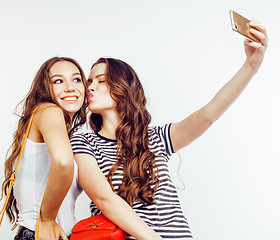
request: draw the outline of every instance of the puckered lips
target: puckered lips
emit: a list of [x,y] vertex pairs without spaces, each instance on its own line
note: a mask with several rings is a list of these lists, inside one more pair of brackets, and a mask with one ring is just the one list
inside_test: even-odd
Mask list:
[[93,96],[94,95],[90,92],[88,92],[87,95],[87,100],[89,101]]

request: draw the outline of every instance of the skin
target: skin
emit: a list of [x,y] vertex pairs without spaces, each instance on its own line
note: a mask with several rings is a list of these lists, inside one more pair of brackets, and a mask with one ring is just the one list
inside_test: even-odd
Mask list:
[[94,93],[92,93],[92,97],[90,99],[90,111],[103,115],[112,112],[118,113],[116,111],[116,103],[111,97],[109,88],[107,87],[105,74],[106,64],[104,63],[99,63],[101,64],[97,64],[91,72],[87,82],[91,84],[90,86],[94,89]]
[[82,78],[78,68],[73,64],[69,62],[64,61],[62,62],[58,62],[51,67],[50,72],[53,95],[60,107],[67,111],[71,119],[75,113],[80,109],[83,103],[84,95],[84,86],[82,83]]
[[101,114],[103,118],[103,126],[99,133],[102,135],[115,140],[115,133],[114,135],[115,130],[120,123],[120,119],[119,114],[116,109],[116,103],[111,97],[109,88],[108,88],[105,80],[106,64],[104,63],[100,63],[95,65],[90,74],[88,79],[88,83],[90,83],[89,88],[90,94],[92,94],[92,98],[91,96],[90,100],[88,95],[88,101],[89,103],[88,108],[91,112]]
[[[72,117],[82,106],[84,99],[84,88],[78,68],[73,64],[69,62],[57,62],[50,69],[51,84],[54,97],[59,105],[48,103],[41,104],[35,113],[28,138],[34,142],[45,142],[48,148],[51,158],[51,164],[44,198],[42,204],[39,237],[40,240],[57,240],[61,236],[63,240],[67,240],[67,236],[55,220],[61,204],[71,185],[73,177],[74,171],[73,155],[71,145],[69,140],[62,108]],[[71,98],[67,98],[69,95]]]
[[[262,63],[267,45],[267,35],[265,27],[257,21],[250,22],[251,29],[251,33],[259,39],[261,43],[253,42],[249,40],[244,41],[245,52],[247,57],[244,64],[231,80],[224,85],[209,103],[183,120],[171,125],[171,138],[173,146],[175,152],[189,144],[200,136],[226,111],[242,92],[252,78],[257,72]],[[88,98],[89,104],[88,108],[92,112],[101,114],[103,118],[103,124],[99,134],[110,139],[116,139],[115,132],[120,123],[119,115],[115,107],[114,101],[111,97],[106,82],[103,81],[104,78],[106,63],[101,63],[94,66],[90,74],[89,81],[89,93]],[[80,183],[84,185],[84,189],[88,194],[90,198],[95,200],[96,195],[100,189],[107,188],[105,183],[102,182],[103,188],[97,187],[100,184],[94,184],[95,188],[87,184],[87,182],[95,181],[99,181],[97,175],[100,175],[100,179],[102,178],[95,159],[89,155],[81,154],[76,154],[75,157],[79,166]],[[116,219],[118,223],[125,224],[120,227],[129,232],[130,228],[125,222],[121,222],[108,212],[108,218],[114,221]],[[94,201],[99,208],[103,210],[102,201]],[[92,176],[91,180],[82,176]]]

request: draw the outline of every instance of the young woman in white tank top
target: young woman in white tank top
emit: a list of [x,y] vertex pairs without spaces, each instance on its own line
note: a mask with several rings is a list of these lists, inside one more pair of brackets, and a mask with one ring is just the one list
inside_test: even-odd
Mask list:
[[9,183],[9,179],[15,167],[21,144],[32,112],[36,109],[22,157],[16,177],[17,177],[12,193],[9,199],[8,207],[6,211],[11,222],[14,223],[14,227],[18,225],[19,229],[15,239],[34,239],[34,235],[39,211],[44,192],[45,194],[42,205],[40,227],[40,239],[62,239],[67,240],[67,235],[71,234],[71,228],[75,222],[74,213],[74,205],[77,197],[80,193],[81,189],[78,185],[75,170],[72,151],[69,139],[73,132],[86,121],[86,111],[85,90],[86,83],[84,74],[78,63],[71,58],[55,57],[46,61],[40,68],[35,77],[30,90],[23,103],[23,109],[9,154],[5,162],[5,180],[2,186],[3,191],[6,193]]
[[[23,109],[14,138],[10,153],[5,163],[5,180],[2,186],[3,192],[7,193],[11,175],[15,166],[24,134],[31,114],[36,109],[26,144],[17,174],[17,178],[6,211],[14,227],[19,226],[19,230],[14,240],[34,240],[35,229],[40,206],[42,201],[40,224],[40,240],[48,240],[67,239],[71,233],[71,229],[75,223],[74,211],[76,199],[82,190],[77,180],[77,167],[75,163],[69,139],[75,130],[86,121],[86,108],[85,95],[86,83],[83,71],[76,61],[72,59],[55,57],[48,60],[41,66],[34,80],[30,90],[23,103]],[[146,225],[125,201],[114,193],[111,189],[107,188],[109,190],[96,195],[94,200],[98,202],[102,201],[102,208],[104,215],[136,237],[141,240],[160,239],[162,238]],[[105,178],[101,182],[92,184],[108,184]],[[116,211],[115,206],[121,206],[122,211]]]

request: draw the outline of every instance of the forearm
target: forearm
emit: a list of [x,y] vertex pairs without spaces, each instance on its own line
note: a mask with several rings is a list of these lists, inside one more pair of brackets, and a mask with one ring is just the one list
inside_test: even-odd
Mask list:
[[78,169],[79,181],[81,185],[85,192],[89,197],[102,212],[106,217],[116,224],[122,229],[126,232],[133,236],[137,239],[142,240],[152,240],[163,239],[153,231],[135,212],[128,204],[126,201],[113,192],[107,180],[104,175],[101,171],[95,159],[91,156],[87,154],[75,154],[75,158],[78,165]]
[[146,224],[135,212],[123,199],[114,193],[112,193],[110,197],[95,202],[95,203],[105,216],[113,222],[117,223],[118,226],[126,232],[133,236],[137,239],[141,240],[162,239],[159,235]]
[[74,159],[67,164],[60,164],[59,161],[52,161],[49,173],[47,184],[44,195],[44,198],[42,203],[41,216],[42,220],[54,220],[56,217],[62,202],[66,195],[71,185],[73,179],[74,169]]
[[238,97],[242,92],[248,84],[257,71],[257,70],[252,68],[248,62],[246,61],[240,69],[230,81],[224,85],[214,97],[203,109],[207,118],[209,122],[213,122],[217,120],[231,105]]

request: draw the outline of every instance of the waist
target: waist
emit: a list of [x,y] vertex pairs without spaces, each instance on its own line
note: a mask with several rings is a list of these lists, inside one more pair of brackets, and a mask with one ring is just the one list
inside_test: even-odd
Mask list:
[[31,179],[24,179],[19,175],[14,185],[14,195],[17,202],[17,206],[19,211],[19,217],[18,222],[19,224],[23,223],[28,222],[28,226],[24,225],[32,230],[35,230],[35,227],[37,220],[40,207],[43,196],[44,188],[45,190],[47,180],[43,183],[38,183]]

